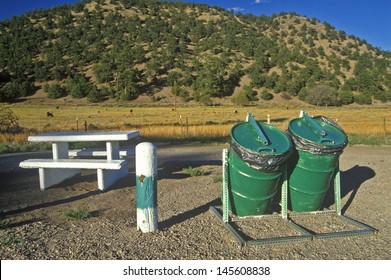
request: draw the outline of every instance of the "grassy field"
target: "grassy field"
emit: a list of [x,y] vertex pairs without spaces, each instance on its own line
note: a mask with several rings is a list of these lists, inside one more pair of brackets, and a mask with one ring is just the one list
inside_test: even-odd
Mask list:
[[[25,128],[25,132],[17,135],[7,134],[1,134],[0,143],[17,143],[26,142],[29,135],[52,131],[117,130],[139,130],[145,138],[158,140],[188,139],[193,140],[212,140],[223,139],[228,136],[233,125],[244,120],[248,112],[252,112],[257,120],[266,121],[269,114],[271,123],[283,130],[287,129],[289,121],[298,116],[301,109],[283,107],[279,108],[241,107],[226,106],[208,107],[204,106],[194,107],[179,107],[175,109],[171,107],[143,107],[85,106],[67,106],[31,105],[15,104],[10,107],[17,116],[19,125]],[[321,115],[326,116],[339,123],[355,144],[363,142],[374,142],[371,144],[391,144],[390,138],[391,132],[391,110],[387,108],[365,107],[322,108],[313,107],[305,109],[309,115]],[[47,112],[52,113],[53,117],[48,117]]]

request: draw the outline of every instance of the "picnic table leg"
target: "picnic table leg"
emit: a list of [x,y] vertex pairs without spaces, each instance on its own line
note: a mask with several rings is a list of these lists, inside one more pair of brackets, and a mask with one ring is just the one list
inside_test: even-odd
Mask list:
[[107,159],[110,160],[120,159],[119,141],[108,141],[107,143],[106,141]]
[[98,188],[100,191],[104,191],[108,188],[112,186],[114,184],[120,179],[128,175],[128,165],[126,161],[121,168],[120,170],[111,170],[97,169]]
[[39,168],[39,170],[40,190],[43,191],[48,188],[59,183],[68,178],[70,178],[76,175],[80,174],[80,169],[76,169],[52,168],[54,169],[46,168]]
[[[43,191],[48,188],[59,183],[68,178],[70,178],[80,173],[80,169],[63,169],[57,168],[53,169],[45,168],[39,168],[39,172],[40,190]],[[68,142],[52,142],[52,147],[53,159],[68,159]]]
[[52,145],[53,159],[65,159],[69,157],[68,154],[68,150],[69,150],[68,146],[68,142],[53,142]]
[[136,146],[136,195],[137,217],[137,229],[140,229],[143,233],[156,231],[158,227],[157,200],[157,164],[156,149],[154,145],[150,143],[141,143]]

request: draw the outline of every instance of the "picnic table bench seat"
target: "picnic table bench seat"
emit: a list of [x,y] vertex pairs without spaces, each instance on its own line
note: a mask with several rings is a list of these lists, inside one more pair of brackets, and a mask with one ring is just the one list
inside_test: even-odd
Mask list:
[[[103,149],[93,149],[87,148],[89,149],[77,149],[69,150],[68,155],[72,158],[96,157],[107,157],[107,150]],[[135,155],[135,151],[134,147],[129,147],[127,148],[121,148],[119,151],[120,158],[125,158],[130,157]]]
[[22,161],[19,166],[23,168],[39,168],[40,189],[44,190],[49,187],[59,183],[67,178],[80,174],[80,169],[97,169],[97,173],[98,189],[103,191],[117,181],[119,177],[127,176],[128,170],[128,164],[127,160],[88,159],[27,159],[29,160]]

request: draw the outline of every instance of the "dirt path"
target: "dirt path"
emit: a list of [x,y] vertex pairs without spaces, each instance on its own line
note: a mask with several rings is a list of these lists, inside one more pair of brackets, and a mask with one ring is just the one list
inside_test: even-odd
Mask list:
[[[221,179],[221,151],[227,145],[188,145],[178,147],[158,146],[159,179],[158,184],[159,231],[152,234],[142,234],[136,230],[135,183],[134,169],[132,165],[129,175],[105,193],[98,193],[96,183],[96,176],[93,171],[83,172],[81,176],[40,193],[37,170],[25,170],[17,167],[21,159],[31,158],[31,154],[7,155],[0,156],[0,204],[1,218],[6,227],[0,230],[0,259],[391,259],[391,226],[389,217],[391,196],[390,181],[391,147],[347,147],[341,157],[342,203],[345,214],[379,230],[379,234],[316,240],[309,242],[241,247],[208,209],[213,205],[220,205]],[[280,235],[286,232],[284,225],[271,221],[263,220],[259,222],[245,222],[240,226],[249,236]],[[329,231],[346,227],[322,218],[303,217],[300,221],[314,231]],[[77,221],[64,216],[63,210],[83,208],[92,213],[89,219]],[[181,170],[189,166],[201,168],[208,171],[208,176],[190,177]],[[325,206],[334,206],[326,199]],[[51,154],[40,154],[42,158]]]

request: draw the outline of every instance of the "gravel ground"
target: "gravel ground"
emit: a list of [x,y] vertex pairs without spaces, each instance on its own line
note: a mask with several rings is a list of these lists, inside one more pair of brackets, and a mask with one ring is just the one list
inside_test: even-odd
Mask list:
[[[221,151],[227,145],[186,145],[177,147],[167,146],[158,146],[158,162],[159,166],[158,197],[159,230],[154,233],[143,234],[136,229],[135,173],[132,165],[129,175],[103,194],[97,191],[96,175],[90,171],[40,193],[37,170],[18,169],[18,162],[33,155],[26,154],[0,156],[0,209],[1,213],[0,254],[1,259],[101,259],[105,260],[116,259],[269,259],[273,260],[300,259],[335,259],[391,259],[391,227],[389,218],[391,195],[390,182],[391,148],[359,146],[346,148],[340,159],[341,171],[343,213],[378,230],[377,234],[344,237],[298,242],[241,247],[213,214],[209,211],[209,207],[220,205],[221,179]],[[298,233],[277,219],[239,222],[238,227],[250,238],[275,237]],[[303,216],[293,219],[314,232],[325,232],[354,229],[349,225],[328,215],[316,216]],[[78,221],[63,215],[64,210],[84,208],[91,214],[90,218]],[[181,170],[189,166],[202,168],[207,171],[207,175],[192,177]],[[325,206],[333,208],[333,204],[326,199]],[[41,154],[46,157],[51,155]]]

